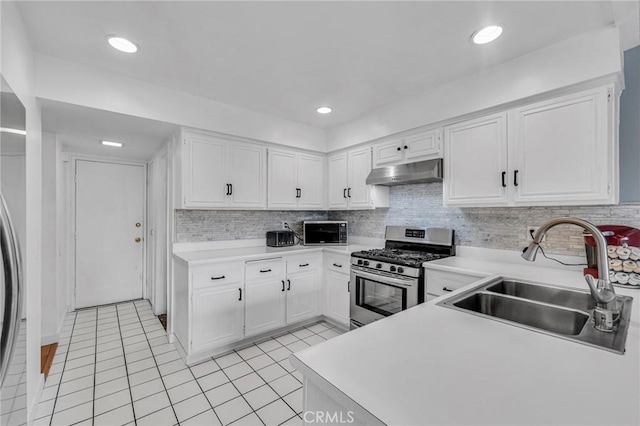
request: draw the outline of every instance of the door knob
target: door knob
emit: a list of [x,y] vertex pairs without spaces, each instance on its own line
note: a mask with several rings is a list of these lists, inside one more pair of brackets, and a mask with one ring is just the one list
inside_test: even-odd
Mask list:
[[141,238],[140,237],[136,237],[135,240],[136,243],[140,243],[141,242]]

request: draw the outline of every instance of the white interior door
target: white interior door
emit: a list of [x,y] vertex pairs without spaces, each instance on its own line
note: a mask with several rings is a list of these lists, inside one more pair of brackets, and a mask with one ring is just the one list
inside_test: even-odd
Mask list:
[[145,166],[94,161],[76,160],[75,189],[75,307],[79,308],[142,298],[143,292],[143,273],[145,190],[146,181]]

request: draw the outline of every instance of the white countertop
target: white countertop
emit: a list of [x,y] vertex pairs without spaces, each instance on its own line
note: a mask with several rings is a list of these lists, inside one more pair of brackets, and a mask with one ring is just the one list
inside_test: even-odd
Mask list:
[[[435,305],[440,298],[345,334],[292,355],[293,361],[303,374],[331,385],[348,398],[388,425],[499,425],[533,424],[540,425],[612,425],[640,423],[640,328],[638,313],[640,291],[615,288],[615,292],[635,297],[625,356]],[[586,289],[581,272],[460,257],[454,257],[429,263],[427,267],[462,272],[483,272]]]
[[371,246],[358,244],[350,244],[346,246],[308,246],[298,245],[282,248],[262,246],[243,247],[202,250],[194,250],[174,252],[173,257],[192,266],[208,263],[214,261],[250,260],[255,259],[276,257],[280,255],[287,255],[300,254],[323,251],[331,253],[345,254],[347,255],[355,251],[366,250],[372,248]]

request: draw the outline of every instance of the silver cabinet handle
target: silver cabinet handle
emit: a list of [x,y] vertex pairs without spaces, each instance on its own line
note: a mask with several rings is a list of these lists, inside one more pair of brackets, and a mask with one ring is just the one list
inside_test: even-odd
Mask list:
[[18,335],[20,325],[22,300],[21,281],[21,262],[18,244],[4,198],[0,194],[0,249],[3,261],[5,290],[4,293],[4,316],[0,347],[1,362],[0,375],[0,384],[4,381],[13,352]]
[[217,280],[224,279],[225,277],[225,275],[221,275],[223,276],[213,277],[211,277],[211,280]]
[[334,268],[335,267],[342,268],[342,265],[341,264],[333,263]]
[[307,263],[303,264],[299,264],[299,267],[306,267],[310,265]]
[[273,271],[270,269],[266,269],[262,270],[261,268],[260,273],[267,273]]

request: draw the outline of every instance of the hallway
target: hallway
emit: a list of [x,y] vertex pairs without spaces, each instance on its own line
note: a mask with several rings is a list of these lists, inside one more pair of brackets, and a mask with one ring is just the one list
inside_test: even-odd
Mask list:
[[165,331],[146,300],[137,301],[81,310],[67,315],[61,339],[38,408],[35,425],[177,425],[302,425],[302,376],[288,363],[289,354],[339,335],[341,331],[324,321],[190,367],[186,366],[173,345],[168,343]]

